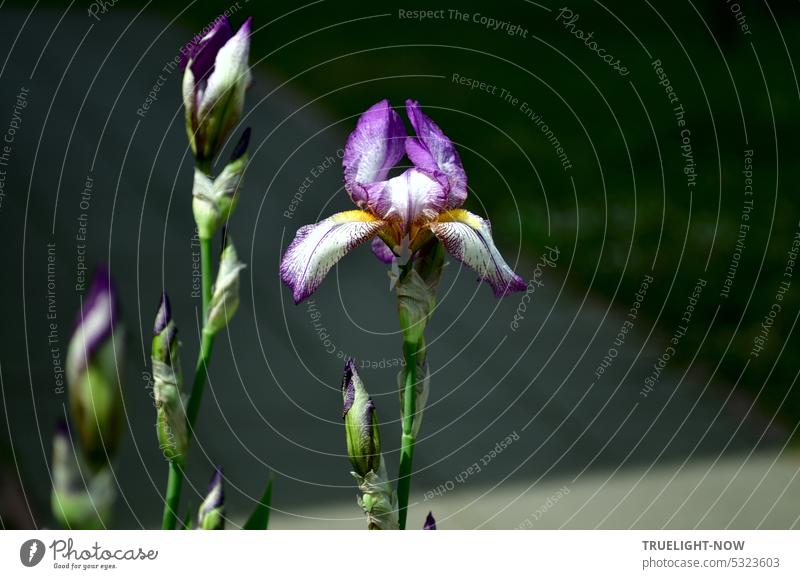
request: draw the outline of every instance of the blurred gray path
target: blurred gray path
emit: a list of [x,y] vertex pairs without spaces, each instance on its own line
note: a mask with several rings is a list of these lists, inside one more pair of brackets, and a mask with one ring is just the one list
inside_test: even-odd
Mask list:
[[[532,526],[755,526],[771,507],[764,526],[797,526],[797,457],[779,453],[788,434],[702,373],[668,365],[647,397],[641,394],[668,339],[639,319],[602,376],[594,375],[618,334],[635,296],[620,296],[612,311],[576,291],[563,291],[571,256],[562,251],[554,267],[537,268],[543,249],[518,261],[517,272],[542,283],[523,303],[521,294],[499,302],[455,261],[447,267],[438,308],[428,333],[433,388],[415,458],[414,521],[432,508],[447,527],[520,527],[565,485],[571,491]],[[75,288],[79,260],[78,217],[87,213],[86,262],[109,260],[121,292],[130,348],[125,399],[130,425],[116,473],[122,490],[115,526],[157,526],[167,468],[158,453],[147,386],[149,331],[162,286],[169,290],[183,338],[184,368],[191,368],[197,349],[196,248],[190,204],[192,167],[183,129],[179,72],[169,65],[192,32],[116,8],[97,22],[77,14],[38,13],[18,37],[26,15],[1,10],[0,42],[8,58],[0,80],[0,133],[11,119],[20,89],[27,94],[9,165],[0,219],[4,259],[2,377],[13,448],[39,525],[47,524],[49,439],[67,399],[54,388],[53,349],[63,357],[80,294]],[[338,385],[346,355],[358,358],[382,420],[384,452],[391,472],[397,470],[399,430],[395,384],[401,345],[385,268],[363,247],[342,261],[308,303],[295,307],[276,276],[280,253],[298,227],[350,206],[342,189],[338,151],[356,119],[335,120],[325,109],[262,67],[248,96],[245,124],[254,127],[250,163],[231,231],[245,263],[242,305],[228,333],[218,340],[190,470],[189,500],[195,507],[214,463],[225,465],[231,514],[239,520],[251,507],[270,471],[275,475],[276,526],[310,528],[359,526],[348,462],[344,456]],[[55,320],[48,320],[48,244],[55,244]],[[508,260],[517,261],[514,237],[497,232]],[[55,342],[49,341],[50,323],[56,323]],[[143,111],[151,90],[156,100]]]

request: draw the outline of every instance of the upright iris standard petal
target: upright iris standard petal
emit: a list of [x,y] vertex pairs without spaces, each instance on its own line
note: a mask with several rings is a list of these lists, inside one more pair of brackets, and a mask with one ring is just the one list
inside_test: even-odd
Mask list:
[[295,304],[303,301],[318,287],[324,277],[334,264],[352,249],[375,236],[387,223],[365,211],[353,210],[336,214],[316,224],[304,226],[299,229],[294,240],[287,249],[281,262],[280,273],[282,281],[291,288]]
[[90,466],[95,470],[105,465],[114,454],[118,445],[122,424],[122,407],[120,377],[124,375],[124,333],[118,321],[118,304],[109,273],[104,267],[99,267],[94,274],[89,291],[83,302],[68,349],[66,365],[66,372],[69,391],[70,408],[82,445]]
[[489,222],[465,210],[459,209],[441,214],[437,222],[430,224],[430,229],[442,242],[449,253],[477,272],[481,280],[490,284],[496,297],[501,297],[526,288],[526,284],[508,265],[502,257],[493,242]]
[[423,530],[435,530],[437,529],[436,525],[436,522],[432,514],[433,513],[429,511],[424,524]]
[[363,185],[387,179],[389,170],[402,158],[405,148],[406,131],[402,119],[390,106],[388,100],[382,100],[362,114],[355,129],[350,135],[346,143],[343,161],[345,187],[354,202],[362,209],[366,209],[366,193]]
[[434,121],[424,114],[419,106],[418,101],[406,100],[407,113],[416,133],[416,137],[409,137],[406,141],[406,152],[410,160],[419,168],[429,173],[442,183],[447,195],[445,209],[452,209],[462,206],[467,196],[467,177],[455,146]]

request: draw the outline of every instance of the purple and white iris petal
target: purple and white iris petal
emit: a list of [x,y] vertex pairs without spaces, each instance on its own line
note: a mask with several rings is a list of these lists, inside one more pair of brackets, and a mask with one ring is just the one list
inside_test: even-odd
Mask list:
[[379,237],[375,237],[372,241],[371,248],[374,255],[382,262],[386,264],[391,264],[396,256],[390,247]]
[[375,236],[387,223],[364,211],[354,210],[336,214],[316,224],[303,226],[299,229],[294,240],[287,249],[281,262],[280,271],[281,278],[292,290],[295,303],[299,303],[308,297],[319,285],[329,270],[347,253],[362,243]]
[[376,215],[385,220],[400,223],[405,231],[411,224],[433,220],[444,209],[445,199],[445,193],[440,184],[429,176],[416,168],[407,170],[402,174],[387,181],[372,183],[365,186],[368,193],[370,210]]
[[233,98],[244,98],[244,88],[250,85],[251,75],[248,63],[249,54],[251,26],[252,18],[248,18],[234,35],[217,50],[215,54],[213,69],[208,77],[204,90],[198,94],[198,118],[203,119],[208,112],[227,91],[232,86],[241,87],[241,90],[235,90]]
[[180,67],[185,68],[188,59],[191,61],[191,69],[197,83],[203,82],[209,73],[213,69],[217,53],[233,35],[228,19],[224,17],[216,21],[211,31],[207,34],[191,48],[186,60],[182,59]]
[[389,171],[403,156],[407,134],[401,117],[390,106],[388,100],[382,100],[363,113],[359,119],[356,127],[347,140],[343,160],[345,187],[355,204],[364,209],[367,201],[364,184],[385,180]]
[[446,136],[436,123],[423,113],[417,102],[410,99],[406,101],[407,113],[417,137],[409,137],[406,142],[406,152],[410,160],[421,169],[432,174],[438,181],[443,173],[447,181],[447,196],[445,209],[452,209],[462,206],[467,196],[467,178],[457,151],[451,140]]
[[439,221],[430,225],[430,229],[442,242],[447,251],[457,259],[477,272],[481,280],[490,284],[496,297],[501,297],[517,291],[523,291],[527,287],[525,283],[508,265],[498,251],[492,239],[489,222],[465,210],[458,209],[442,214]]

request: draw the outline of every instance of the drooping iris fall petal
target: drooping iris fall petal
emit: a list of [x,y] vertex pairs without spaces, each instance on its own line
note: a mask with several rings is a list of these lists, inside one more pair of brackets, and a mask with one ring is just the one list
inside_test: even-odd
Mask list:
[[316,224],[303,226],[299,229],[294,240],[287,249],[280,266],[281,280],[291,288],[295,303],[299,303],[311,294],[319,285],[326,274],[337,261],[354,248],[373,237],[385,226],[386,222],[365,211],[353,210],[336,214]]
[[508,265],[498,251],[492,239],[489,221],[465,210],[457,209],[441,214],[438,221],[430,225],[430,229],[442,242],[449,253],[479,274],[481,280],[490,284],[496,297],[501,297],[526,288],[526,284]]

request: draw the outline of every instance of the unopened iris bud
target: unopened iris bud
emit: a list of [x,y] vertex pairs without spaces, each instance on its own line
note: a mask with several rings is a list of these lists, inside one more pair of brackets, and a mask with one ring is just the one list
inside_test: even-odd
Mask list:
[[239,281],[240,273],[246,266],[239,261],[233,244],[229,238],[221,256],[219,268],[209,307],[208,318],[204,330],[213,334],[217,333],[226,327],[238,308],[239,302]]
[[81,468],[78,456],[76,456],[66,423],[60,423],[53,440],[52,469],[53,486],[51,496],[51,509],[56,520],[64,529],[101,529],[108,526],[116,493],[113,478],[108,467],[93,474]]
[[238,201],[238,192],[247,163],[247,149],[251,130],[247,127],[234,150],[230,161],[216,179],[212,178],[199,168],[195,169],[193,192],[193,212],[198,229],[198,233],[201,238],[211,238],[220,226],[226,224]]
[[70,408],[87,461],[94,471],[108,463],[118,447],[122,424],[121,378],[124,374],[124,332],[118,319],[119,315],[117,299],[109,273],[104,267],[99,267],[93,277],[88,294],[83,301],[67,353],[66,370],[69,392]]
[[429,512],[426,518],[424,525],[423,530],[436,530],[436,522],[432,514],[432,512]]
[[343,415],[345,426],[348,455],[355,472],[364,477],[371,471],[377,472],[381,463],[379,429],[374,405],[357,372],[352,358],[346,363],[342,385],[342,390],[344,402]]
[[408,268],[401,274],[397,285],[399,318],[405,341],[415,343],[421,340],[427,323],[436,304],[436,292],[441,276],[444,263],[444,248],[441,242],[434,238],[418,250]]
[[182,397],[182,375],[178,352],[177,326],[172,319],[168,296],[165,292],[162,297],[156,317],[152,347],[153,388],[157,413],[157,433],[160,446],[165,458],[183,463],[188,444],[185,410]]
[[244,93],[252,81],[248,62],[250,44],[251,18],[247,19],[234,35],[227,18],[223,17],[216,22],[213,29],[193,47],[186,63],[182,87],[185,110],[187,132],[193,152],[200,165],[208,166],[241,116],[244,103]]
[[207,496],[201,504],[198,513],[198,528],[204,530],[219,530],[224,529],[225,518],[224,517],[224,494],[222,472],[221,467],[217,467],[209,485]]

